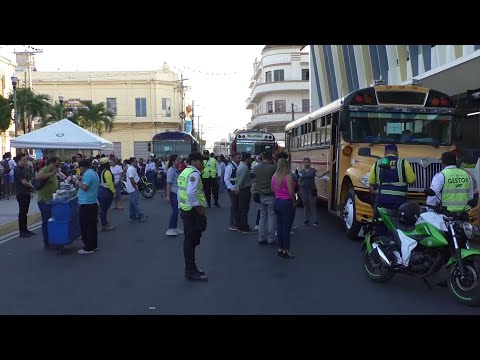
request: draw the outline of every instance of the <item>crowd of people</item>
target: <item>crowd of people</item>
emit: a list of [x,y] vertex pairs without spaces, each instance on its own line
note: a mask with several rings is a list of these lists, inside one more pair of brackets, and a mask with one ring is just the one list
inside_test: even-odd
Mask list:
[[[1,165],[4,169],[4,192],[9,190],[12,180],[19,206],[19,228],[21,237],[29,237],[35,234],[27,228],[27,215],[32,192],[36,191],[38,204],[42,217],[42,232],[45,249],[53,249],[48,240],[48,220],[51,216],[51,200],[61,181],[74,184],[78,190],[79,220],[84,247],[78,250],[78,254],[93,254],[98,248],[98,237],[97,222],[101,223],[101,231],[112,231],[116,227],[108,222],[108,212],[113,202],[115,209],[124,209],[122,202],[122,181],[125,181],[129,204],[129,221],[141,222],[149,220],[140,207],[140,176],[146,175],[156,186],[162,186],[161,181],[165,183],[165,200],[172,206],[166,236],[184,235],[185,277],[191,280],[208,280],[204,270],[199,270],[195,262],[195,250],[207,225],[205,208],[215,207],[221,207],[219,200],[219,191],[225,187],[230,199],[228,229],[245,234],[257,234],[258,245],[278,246],[278,255],[283,258],[293,259],[290,238],[299,200],[304,204],[304,225],[319,226],[317,210],[317,191],[314,180],[326,174],[319,175],[308,157],[303,158],[303,169],[292,172],[288,154],[284,151],[273,156],[269,151],[254,158],[248,152],[234,153],[226,158],[206,151],[202,154],[194,151],[186,160],[178,155],[171,155],[166,163],[164,159],[152,156],[146,161],[132,157],[122,161],[113,155],[84,158],[81,153],[61,165],[59,157],[44,158],[36,167],[30,158],[20,152],[13,160],[7,152]],[[392,166],[382,174],[386,183],[379,195],[379,206],[393,208],[406,201],[406,186],[415,181],[415,176],[408,161],[400,158],[395,145],[390,144],[385,147],[385,154]],[[448,152],[442,155],[443,171],[434,177],[432,188],[447,206],[466,201],[472,197],[474,185],[469,175],[455,166],[455,154]],[[256,227],[252,228],[248,222],[252,196],[258,206]],[[372,168],[370,175],[371,192],[375,192],[379,171],[377,162]],[[462,192],[457,189],[450,191],[449,178],[462,176]],[[184,229],[178,227],[178,215],[183,219]]]

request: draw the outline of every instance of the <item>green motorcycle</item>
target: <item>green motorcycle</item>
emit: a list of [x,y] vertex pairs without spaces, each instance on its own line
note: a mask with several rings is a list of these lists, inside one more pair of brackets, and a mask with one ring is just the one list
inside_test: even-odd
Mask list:
[[[464,211],[452,213],[442,206],[441,201],[435,206],[428,206],[432,211],[420,207],[417,203],[407,202],[395,210],[378,207],[373,221],[364,223],[365,240],[362,246],[362,250],[364,254],[364,268],[368,277],[375,282],[386,282],[398,273],[410,275],[424,280],[428,286],[427,277],[437,272],[445,266],[450,270],[447,282],[449,290],[460,302],[473,306],[480,305],[480,250],[471,248],[469,242],[479,231],[471,224],[468,212]],[[424,193],[428,196],[435,196],[435,191],[426,188]],[[472,200],[468,205],[474,206],[476,201]],[[382,226],[385,231],[375,231]]]

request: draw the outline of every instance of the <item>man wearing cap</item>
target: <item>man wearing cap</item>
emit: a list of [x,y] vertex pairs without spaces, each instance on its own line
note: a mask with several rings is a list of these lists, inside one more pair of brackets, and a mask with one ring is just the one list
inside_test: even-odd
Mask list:
[[427,197],[426,204],[435,206],[440,198],[442,203],[442,205],[447,207],[447,210],[452,212],[468,210],[467,202],[474,197],[474,190],[472,178],[470,176],[465,170],[461,169],[456,166],[456,155],[452,152],[444,152],[441,157],[442,171],[436,174],[433,178],[430,188],[435,191],[436,196]]
[[[410,164],[407,160],[399,157],[397,147],[395,144],[389,144],[385,146],[385,157],[390,160],[390,168],[387,169],[383,169],[382,187],[378,200],[378,206],[393,209],[397,209],[401,205],[407,201],[408,184],[412,184],[416,181],[416,177]],[[372,167],[370,172],[369,181],[371,188],[380,183],[380,167],[379,169],[380,160],[378,160]]]
[[205,281],[209,279],[205,275],[204,271],[198,269],[195,262],[195,248],[199,245],[202,234],[206,229],[206,224],[205,208],[207,204],[201,177],[201,172],[204,166],[204,157],[198,152],[194,152],[188,155],[188,165],[177,178],[178,188],[177,196],[182,219],[184,224],[184,242],[183,246],[185,265],[185,277],[189,280]]

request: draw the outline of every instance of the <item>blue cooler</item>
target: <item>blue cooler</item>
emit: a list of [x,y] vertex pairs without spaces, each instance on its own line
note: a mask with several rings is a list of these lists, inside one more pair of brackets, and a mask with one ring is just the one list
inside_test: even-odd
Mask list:
[[74,204],[73,203],[69,201],[65,202],[55,201],[53,206],[52,207],[51,212],[51,216],[57,221],[69,221],[72,219],[73,209]]

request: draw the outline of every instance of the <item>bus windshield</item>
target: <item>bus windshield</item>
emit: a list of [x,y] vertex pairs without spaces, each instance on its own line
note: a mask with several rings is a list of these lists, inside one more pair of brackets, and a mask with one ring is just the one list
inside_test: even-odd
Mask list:
[[192,148],[191,141],[173,140],[153,140],[153,149],[156,156],[162,156],[176,154],[182,156],[186,156],[192,152]]
[[385,143],[424,144],[437,146],[442,145],[447,146],[452,144],[452,137],[453,115],[447,114],[404,113],[370,112],[366,112],[350,111],[350,141],[354,142]]
[[237,152],[241,153],[244,152],[250,153],[253,155],[259,155],[264,152],[269,152],[273,153],[274,149],[274,144],[262,143],[255,142],[251,141],[253,142],[237,142]]

